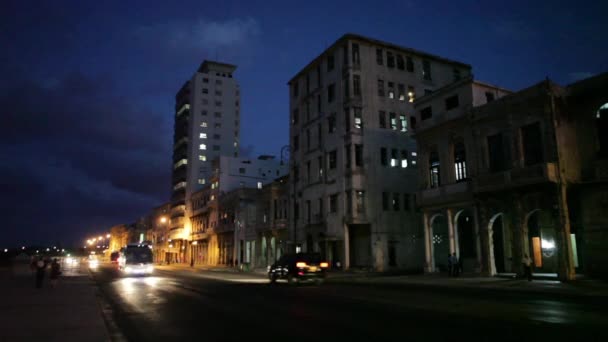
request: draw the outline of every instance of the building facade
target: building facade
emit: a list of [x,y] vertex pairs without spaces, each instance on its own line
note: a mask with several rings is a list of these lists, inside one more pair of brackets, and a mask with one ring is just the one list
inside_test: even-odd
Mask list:
[[233,77],[236,66],[229,64],[210,61],[204,61],[190,80],[185,83],[176,96],[172,188],[170,224],[170,239],[177,250],[185,250],[191,228],[187,205],[192,194],[205,186],[214,172],[210,162],[220,155],[238,157],[240,129],[240,92],[238,83]]
[[411,49],[357,35],[347,34],[339,39],[298,73],[289,81],[290,115],[290,194],[290,231],[289,242],[292,250],[318,251],[335,266],[369,268],[380,271],[396,268],[409,269],[419,268],[423,260],[422,229],[419,215],[414,209],[417,174],[416,144],[411,135],[411,127],[416,124],[413,104],[416,98],[471,74],[469,65]]
[[533,260],[533,272],[558,275],[561,280],[573,280],[577,272],[597,275],[608,274],[601,246],[606,245],[606,217],[600,213],[606,207],[607,187],[605,141],[602,137],[606,124],[608,73],[564,87],[547,80],[515,93],[470,80],[455,83],[416,101],[418,121],[416,132],[420,150],[420,188],[418,203],[423,212],[425,232],[425,268],[429,273],[446,267],[448,254],[456,253],[464,263],[465,270],[491,275],[499,273],[523,274],[522,258],[527,255]]
[[288,247],[287,242],[289,241],[288,228],[289,219],[288,215],[289,201],[289,180],[287,175],[279,178],[263,187],[259,193],[256,200],[256,214],[255,229],[253,234],[247,234],[245,245],[246,251],[244,260],[255,267],[264,268],[272,264],[288,251]]

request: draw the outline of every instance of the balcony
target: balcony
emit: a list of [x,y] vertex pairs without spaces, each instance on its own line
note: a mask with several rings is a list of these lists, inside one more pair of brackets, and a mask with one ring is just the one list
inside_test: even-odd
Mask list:
[[472,186],[470,180],[466,179],[466,180],[456,183],[444,185],[436,188],[426,189],[419,192],[417,196],[417,204],[421,206],[428,206],[439,205],[447,203],[462,202],[470,201],[472,198]]
[[544,163],[527,167],[519,168],[493,173],[479,175],[475,179],[475,192],[482,192],[495,191],[529,185],[547,183],[558,183],[558,171],[555,163]]

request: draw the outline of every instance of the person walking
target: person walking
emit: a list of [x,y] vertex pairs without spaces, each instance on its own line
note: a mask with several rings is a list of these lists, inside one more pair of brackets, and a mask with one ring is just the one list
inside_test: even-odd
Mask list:
[[527,276],[528,281],[532,281],[532,277],[531,264],[532,264],[531,260],[527,254],[526,253],[522,259],[522,263],[524,266],[524,270],[526,278]]
[[46,264],[42,258],[38,258],[35,265],[36,272],[35,274],[36,284],[36,288],[40,289],[41,288],[42,288],[44,276],[45,276]]
[[60,265],[58,262],[57,258],[54,258],[51,265],[50,276],[50,280],[52,288],[55,288],[58,281],[59,274],[60,276],[61,274]]

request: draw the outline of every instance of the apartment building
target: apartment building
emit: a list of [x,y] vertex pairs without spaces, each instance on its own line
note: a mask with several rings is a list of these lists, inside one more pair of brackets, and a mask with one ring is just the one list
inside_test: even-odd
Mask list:
[[272,264],[288,251],[287,244],[289,240],[288,227],[289,187],[289,180],[287,174],[264,186],[256,198],[256,214],[255,229],[252,235],[250,230],[246,236],[246,246],[243,260],[253,266],[264,268]]
[[207,185],[213,173],[211,161],[220,156],[238,157],[240,129],[240,94],[239,86],[233,75],[236,69],[236,65],[204,60],[191,79],[184,84],[176,96],[172,188],[170,224],[170,238],[175,249],[185,250],[190,230],[188,200],[192,194]]
[[422,264],[423,252],[421,219],[414,209],[417,174],[417,148],[410,129],[416,125],[413,104],[417,98],[471,74],[471,66],[427,53],[354,34],[345,34],[289,80],[291,157],[290,164],[290,247],[295,250],[318,251],[335,266],[371,268],[380,271],[396,268],[416,269]]
[[547,80],[512,94],[502,89],[468,80],[453,84],[416,101],[416,113],[419,123],[416,129],[419,151],[420,188],[418,202],[424,214],[426,271],[433,272],[445,267],[448,253],[456,253],[465,263],[466,269],[488,275],[523,273],[522,258],[526,255],[532,259],[533,272],[570,281],[579,273],[602,277],[608,277],[605,253],[608,222],[605,213],[608,208],[608,143],[605,138],[608,127],[608,72],[564,87]]

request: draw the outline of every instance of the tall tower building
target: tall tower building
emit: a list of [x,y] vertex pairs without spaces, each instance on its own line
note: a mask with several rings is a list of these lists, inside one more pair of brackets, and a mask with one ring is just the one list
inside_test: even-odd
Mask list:
[[290,169],[290,241],[296,249],[319,252],[335,266],[373,268],[380,271],[395,268],[419,268],[424,259],[420,213],[415,208],[415,194],[417,190],[417,146],[411,131],[415,124],[414,101],[450,83],[470,75],[470,65],[411,49],[353,34],[345,34],[289,80],[290,94],[290,144],[291,148]]
[[170,232],[174,252],[180,255],[185,253],[185,241],[190,239],[190,230],[188,200],[192,193],[202,188],[209,180],[213,173],[211,161],[220,156],[228,156],[237,157],[239,148],[240,104],[239,84],[232,76],[237,67],[234,65],[211,61],[203,61],[195,74],[182,87],[176,95],[172,186]]

